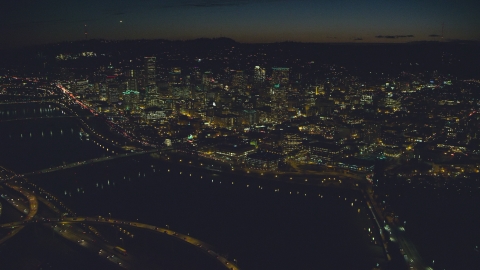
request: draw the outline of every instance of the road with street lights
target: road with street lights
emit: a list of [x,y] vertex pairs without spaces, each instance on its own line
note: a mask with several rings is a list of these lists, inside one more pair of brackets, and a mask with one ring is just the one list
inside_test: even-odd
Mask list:
[[[167,235],[187,244],[194,246],[209,255],[213,257],[227,269],[234,270],[239,269],[236,265],[212,249],[209,244],[193,237],[176,232],[168,228],[164,228],[142,223],[102,217],[72,217],[50,218],[41,218],[37,216],[38,206],[38,201],[36,195],[32,192],[20,186],[5,183],[6,186],[25,198],[26,197],[28,204],[18,198],[16,199],[6,194],[1,194],[1,198],[8,202],[19,211],[25,214],[25,218],[21,221],[12,222],[0,224],[0,228],[11,229],[9,233],[0,240],[0,245],[13,237],[31,222],[40,223],[49,228],[55,233],[72,242],[76,243],[82,247],[96,253],[100,256],[121,267],[127,269],[133,268],[131,263],[135,260],[131,255],[127,256],[120,255],[114,251],[115,246],[100,239],[94,235],[85,232],[87,231],[76,225],[97,224],[113,225],[136,228],[152,231],[160,234]],[[58,214],[60,211],[51,203],[47,201],[46,206],[52,211]],[[46,201],[42,197],[41,201]]]

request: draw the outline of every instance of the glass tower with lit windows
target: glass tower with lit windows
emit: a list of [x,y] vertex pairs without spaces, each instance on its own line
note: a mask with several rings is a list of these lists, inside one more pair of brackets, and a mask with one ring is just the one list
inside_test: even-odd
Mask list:
[[276,67],[272,68],[272,84],[277,87],[280,86],[280,85],[285,86],[289,84],[289,68],[279,67]]

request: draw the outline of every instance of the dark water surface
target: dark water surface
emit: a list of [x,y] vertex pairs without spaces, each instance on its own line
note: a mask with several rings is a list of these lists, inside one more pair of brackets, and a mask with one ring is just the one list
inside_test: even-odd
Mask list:
[[[191,168],[164,162],[146,155],[105,162],[37,176],[29,178],[55,194],[80,215],[99,215],[131,220],[162,226],[167,226],[181,233],[187,233],[216,247],[216,251],[238,261],[239,267],[245,269],[371,269],[377,262],[382,261],[382,249],[372,241],[365,229],[373,226],[361,197],[355,192],[306,186],[297,186],[286,183],[271,182]],[[0,163],[17,172],[26,172],[107,155],[106,151],[90,141],[82,140],[79,134],[80,128],[76,119],[58,118],[32,121],[13,121],[0,123],[0,148],[2,152]],[[1,111],[23,111],[17,107],[0,106]],[[40,105],[21,105],[31,112],[31,107]]]

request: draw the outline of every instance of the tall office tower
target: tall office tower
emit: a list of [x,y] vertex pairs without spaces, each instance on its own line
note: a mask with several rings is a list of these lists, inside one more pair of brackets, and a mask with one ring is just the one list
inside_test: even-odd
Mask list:
[[148,107],[152,107],[159,106],[160,104],[160,95],[156,92],[158,91],[148,90],[147,91],[145,95],[145,105]]
[[107,101],[108,97],[107,90],[107,88],[105,84],[101,84],[99,87],[99,99],[103,101]]
[[93,88],[93,94],[98,97],[99,96],[100,88],[98,81],[97,83],[94,83]]
[[172,67],[170,71],[171,74],[181,74],[181,67]]
[[119,101],[119,86],[116,84],[109,84],[108,87],[107,97],[107,101],[110,103],[115,103]]
[[182,83],[181,82],[181,68],[179,67],[173,67],[170,72],[169,75],[168,81],[169,85],[178,84]]
[[392,91],[390,91],[386,93],[386,95],[383,100],[384,107],[391,108],[395,111],[399,110],[401,106],[401,100],[399,96],[394,94]]
[[123,93],[125,106],[125,110],[130,111],[134,111],[138,110],[139,100],[139,92],[137,91],[132,90],[128,90],[124,92]]
[[252,109],[247,109],[242,111],[243,121],[243,123],[247,126],[249,126],[254,125],[259,123],[258,115],[259,116],[257,111]]
[[114,83],[118,80],[115,79],[118,77],[111,75],[113,76],[106,76],[105,79],[105,83]]
[[88,87],[88,80],[79,80],[75,82],[74,87],[74,93],[78,95],[85,94],[85,91]]
[[254,85],[257,86],[257,87],[262,85],[265,81],[265,69],[260,67],[261,66],[255,66],[254,71],[254,76],[253,81],[254,79]]
[[246,87],[246,79],[244,74],[242,70],[237,70],[233,75],[232,81],[231,85],[233,89],[239,89],[244,90]]
[[115,74],[115,69],[111,62],[110,63],[109,65],[108,65],[106,70],[105,71],[106,75],[109,76],[114,76]]
[[125,72],[125,76],[129,78],[136,78],[137,75],[137,71],[133,69],[129,69]]
[[156,83],[156,78],[155,74],[156,72],[155,65],[156,61],[156,57],[144,57],[145,79],[145,101],[146,105],[150,107],[157,106],[159,101],[159,96]]
[[272,68],[272,83],[273,85],[278,87],[281,86],[285,86],[289,84],[289,68],[275,67],[276,68]]
[[278,124],[288,119],[288,104],[287,100],[286,89],[283,87],[279,88],[273,87],[270,92],[270,97],[271,103],[270,101],[271,111],[271,117],[272,123],[274,123]]
[[182,83],[186,85],[190,85],[192,81],[192,77],[189,75],[184,75],[186,76],[182,76]]
[[197,67],[193,67],[192,70],[193,77],[192,78],[192,82],[194,81],[196,84],[201,82],[202,80],[202,74],[199,68]]
[[187,85],[175,84],[177,85],[174,85],[170,86],[172,95],[174,98],[178,98],[182,100],[188,99],[191,98],[191,87]]
[[315,87],[315,94],[316,96],[321,95],[325,95],[325,86],[323,85],[318,85],[313,87]]
[[298,129],[299,128],[295,129],[292,128],[292,130],[288,130],[284,132],[280,143],[281,143],[282,149],[284,154],[287,154],[292,152],[296,150],[301,150],[302,148],[302,138],[300,134],[299,133]]
[[145,73],[146,85],[153,85],[156,83],[155,76],[156,69],[155,68],[156,61],[156,57],[144,57],[144,63]]
[[202,79],[202,84],[206,87],[204,88],[209,89],[212,83],[213,77],[212,73],[209,71],[207,71],[203,74]]
[[133,78],[129,78],[127,81],[127,90],[129,90],[138,91],[137,80]]
[[316,109],[317,107],[317,111],[318,115],[323,116],[330,116],[332,113],[335,107],[335,102],[332,100],[327,99],[329,98],[317,98],[315,104]]

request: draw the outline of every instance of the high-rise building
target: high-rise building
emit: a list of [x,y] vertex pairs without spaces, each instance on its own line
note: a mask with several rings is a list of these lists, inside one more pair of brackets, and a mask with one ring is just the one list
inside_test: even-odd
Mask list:
[[172,67],[170,71],[170,73],[175,74],[181,74],[181,67]]
[[190,98],[191,98],[191,87],[187,85],[182,85],[178,84],[176,85],[172,85],[171,88],[171,92],[173,97],[176,98],[183,100]]
[[211,84],[212,84],[213,76],[211,72],[210,71],[206,71],[206,73],[205,71],[202,77],[202,83],[207,89],[210,88]]
[[74,93],[78,95],[84,94],[86,89],[89,87],[88,82],[88,80],[77,80],[74,85]]
[[160,96],[157,91],[155,86],[151,86],[152,88],[153,89],[148,88],[145,95],[145,105],[148,107],[154,107],[159,105],[160,100]]
[[169,76],[168,81],[169,85],[178,84],[180,84],[182,79],[181,76],[181,68],[179,67],[176,67],[172,68],[169,74]]
[[288,106],[286,88],[282,87],[278,88],[273,86],[270,90],[270,99],[271,115],[271,119],[272,123],[281,123],[286,120],[287,120],[288,116],[287,117],[288,111]]
[[302,138],[299,133],[298,131],[285,131],[282,137],[281,143],[284,155],[292,152],[296,150],[300,150],[302,147]]
[[315,86],[315,95],[325,95],[325,86],[323,85],[319,85]]
[[144,63],[145,73],[146,85],[154,85],[156,82],[155,78],[156,74],[156,67],[155,69],[156,61],[156,57],[144,57]]
[[103,101],[107,101],[108,97],[107,90],[107,88],[105,84],[101,84],[100,86],[99,84],[99,99]]
[[244,90],[246,87],[246,79],[244,74],[242,70],[237,70],[233,75],[231,86],[235,89],[240,89]]
[[243,110],[242,114],[243,118],[243,121],[246,126],[249,126],[254,125],[259,123],[257,111],[252,109],[246,109],[248,110]]
[[263,84],[265,81],[265,69],[259,66],[255,66],[254,71],[254,78],[253,78],[255,86],[259,86]]
[[385,98],[384,96],[383,103],[384,107],[391,108],[395,111],[399,110],[401,106],[401,102],[400,97],[394,94],[392,93],[394,92],[387,92]]
[[157,87],[156,82],[156,71],[155,67],[156,61],[156,57],[146,57],[144,58],[145,78],[145,101],[146,105],[150,107],[157,106],[159,101],[159,96]]
[[272,84],[275,86],[279,87],[280,85],[285,86],[289,84],[289,68],[278,67],[274,67],[273,69],[272,67]]
[[119,101],[119,88],[118,84],[109,84],[108,87],[107,97],[107,101],[110,103],[115,103]]
[[129,78],[127,81],[127,90],[129,90],[138,91],[137,80],[133,78]]
[[125,72],[125,76],[129,78],[136,78],[137,76],[137,71],[133,69],[130,69]]
[[128,90],[124,92],[123,93],[125,106],[125,110],[130,111],[135,111],[138,109],[139,101],[139,92],[137,91],[132,90]]

